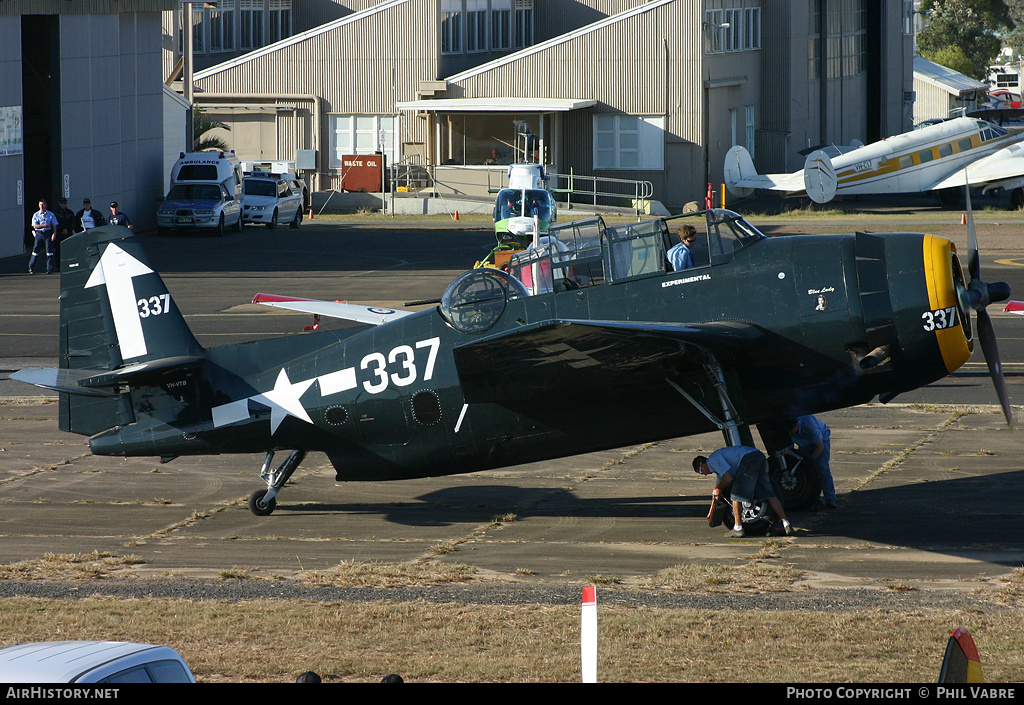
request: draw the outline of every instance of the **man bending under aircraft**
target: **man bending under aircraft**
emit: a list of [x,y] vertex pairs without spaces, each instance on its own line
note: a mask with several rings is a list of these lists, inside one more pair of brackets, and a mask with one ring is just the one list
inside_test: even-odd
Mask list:
[[691,249],[696,239],[696,231],[694,227],[690,225],[683,225],[676,231],[680,241],[667,251],[666,256],[674,272],[694,267]]
[[714,452],[708,457],[702,456],[695,457],[692,464],[695,472],[704,475],[717,474],[718,482],[712,493],[713,498],[717,498],[725,488],[730,487],[730,496],[732,503],[734,522],[733,530],[726,534],[726,537],[741,537],[745,535],[741,519],[741,502],[753,502],[755,498],[769,502],[771,507],[783,522],[783,526],[787,535],[795,535],[795,530],[786,517],[782,505],[774,494],[768,474],[766,456],[755,448],[741,445],[725,447]]

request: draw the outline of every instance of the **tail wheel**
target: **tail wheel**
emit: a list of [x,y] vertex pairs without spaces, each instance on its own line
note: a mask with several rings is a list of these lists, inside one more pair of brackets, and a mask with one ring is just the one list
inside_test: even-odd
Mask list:
[[248,502],[249,509],[255,516],[268,516],[273,512],[276,507],[276,498],[272,498],[268,501],[264,500],[268,490],[255,490],[249,497]]

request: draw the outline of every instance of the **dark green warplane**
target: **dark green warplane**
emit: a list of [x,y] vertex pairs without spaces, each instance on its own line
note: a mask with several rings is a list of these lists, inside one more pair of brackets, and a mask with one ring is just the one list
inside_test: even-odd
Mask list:
[[[734,212],[716,210],[610,228],[598,218],[558,226],[513,258],[508,271],[480,267],[456,277],[435,307],[415,313],[260,295],[261,303],[364,321],[367,325],[206,349],[195,340],[159,275],[150,268],[141,243],[128,229],[111,226],[76,235],[62,244],[59,370],[23,370],[11,376],[60,392],[60,429],[87,435],[93,454],[174,458],[181,455],[266,452],[261,475],[267,486],[250,496],[249,506],[258,516],[273,512],[277,495],[308,451],[323,451],[342,480],[391,480],[472,472],[721,429],[727,443],[754,445],[750,428],[756,424],[785,501],[798,508],[818,496],[813,474],[788,468],[781,450],[790,444],[783,419],[893,397],[949,375],[970,357],[975,343],[969,311],[977,311],[979,336],[1009,421],[1009,413],[987,304],[1008,298],[1009,286],[981,282],[972,226],[968,283],[951,242],[935,236],[906,233],[766,237]],[[696,226],[692,268],[672,272],[665,256],[683,222]],[[271,464],[278,451],[290,451],[282,464]]]

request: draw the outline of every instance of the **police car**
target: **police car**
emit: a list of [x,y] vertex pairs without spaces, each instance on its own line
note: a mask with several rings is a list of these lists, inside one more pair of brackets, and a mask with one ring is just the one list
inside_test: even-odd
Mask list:
[[296,230],[302,222],[303,194],[300,182],[293,175],[287,174],[257,172],[246,172],[243,177],[242,210],[244,223],[263,223],[269,229],[273,229],[280,223],[287,223]]
[[192,153],[182,153],[172,169],[170,181],[171,187],[164,201],[157,210],[157,222],[159,233],[166,234],[174,231],[200,229],[212,230],[222,236],[227,226],[239,232],[242,226],[241,183],[242,174],[238,160],[233,153],[207,151]]

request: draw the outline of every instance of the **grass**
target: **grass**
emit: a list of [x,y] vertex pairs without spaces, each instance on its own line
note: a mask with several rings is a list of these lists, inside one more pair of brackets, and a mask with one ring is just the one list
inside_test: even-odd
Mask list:
[[[71,601],[9,598],[0,612],[0,643],[79,638],[121,639],[170,645],[182,653],[201,682],[289,682],[311,669],[328,681],[375,682],[388,673],[399,673],[408,682],[579,682],[579,605],[534,605],[495,606],[415,602],[315,603],[296,601],[229,602],[163,599],[123,600],[92,598]],[[949,634],[958,626],[967,626],[978,645],[986,682],[1020,681],[1024,674],[1024,620],[1014,615],[924,610],[899,615],[883,609],[839,612],[664,610],[603,605],[598,588],[599,677],[600,681],[655,682],[935,682]]]
[[0,566],[0,580],[86,580],[109,577],[126,569],[143,564],[144,560],[137,556],[118,556],[105,552],[94,551],[87,554],[67,554],[45,553],[42,558],[17,562]]
[[[113,639],[164,644],[180,650],[201,682],[292,682],[299,673],[312,669],[329,682],[377,682],[385,675],[396,672],[408,682],[571,682],[580,680],[579,604],[482,605],[378,600],[368,603],[291,600],[240,601],[87,597],[78,600],[4,599],[0,611],[0,645],[55,639]],[[819,682],[890,683],[935,682],[949,635],[958,625],[968,627],[978,646],[987,682],[1016,682],[1024,678],[1024,568],[1003,579],[987,608],[968,606],[958,610],[923,608],[901,613],[885,608],[832,611],[786,610],[771,611],[633,608],[614,604],[618,581],[598,579],[599,680],[609,682]],[[639,587],[659,591],[742,594],[789,591],[800,573],[768,561],[752,560],[735,566],[681,565],[645,580]],[[311,584],[354,586],[433,585],[478,580],[471,567],[422,561],[410,563],[342,563],[334,569],[305,574],[300,578]],[[100,554],[47,557],[52,578],[65,577],[69,566],[131,560]],[[224,571],[221,579],[255,579],[246,569]],[[887,589],[898,593],[912,589],[896,582]],[[77,588],[87,596],[87,581]]]

